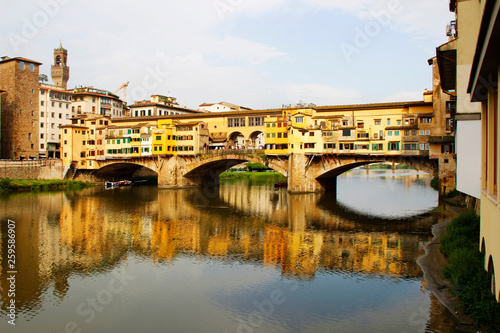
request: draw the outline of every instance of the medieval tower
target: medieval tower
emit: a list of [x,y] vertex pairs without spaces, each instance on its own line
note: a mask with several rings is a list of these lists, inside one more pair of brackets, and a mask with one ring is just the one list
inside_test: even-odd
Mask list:
[[67,64],[68,51],[62,47],[61,42],[59,48],[54,50],[54,65],[51,66],[51,76],[53,81],[55,85],[64,89],[67,90],[67,83],[69,79],[69,68]]

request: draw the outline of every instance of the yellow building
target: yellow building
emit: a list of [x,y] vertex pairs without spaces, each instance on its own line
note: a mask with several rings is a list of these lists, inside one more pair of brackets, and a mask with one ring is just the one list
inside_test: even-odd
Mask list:
[[89,114],[76,117],[72,119],[72,123],[68,125],[61,125],[61,139],[62,143],[61,148],[62,161],[64,166],[73,166],[77,168],[88,169],[93,169],[97,167],[95,162],[97,158],[102,156],[103,151],[101,141],[98,145],[97,138],[101,132],[103,127],[110,125],[110,121],[108,117],[93,114]]
[[500,274],[495,274],[495,269],[499,271],[500,263],[500,196],[498,190],[500,175],[500,117],[499,106],[498,77],[500,73],[500,60],[498,50],[498,45],[500,41],[500,0],[489,0],[481,4],[482,14],[482,20],[477,41],[475,54],[469,82],[468,91],[473,102],[481,102],[482,141],[481,148],[482,157],[481,168],[481,226],[480,230],[481,242],[481,249],[485,254],[485,267],[490,275],[492,283],[492,291],[499,302],[500,300]]

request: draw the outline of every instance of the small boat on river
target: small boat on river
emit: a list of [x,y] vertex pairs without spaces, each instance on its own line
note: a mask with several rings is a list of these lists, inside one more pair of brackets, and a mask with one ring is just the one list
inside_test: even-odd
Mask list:
[[128,186],[132,185],[132,181],[128,180],[123,180],[115,182],[110,181],[106,181],[105,184],[105,188],[112,188],[124,186]]
[[287,188],[288,185],[287,182],[277,182],[279,183],[275,183],[274,186],[276,189]]

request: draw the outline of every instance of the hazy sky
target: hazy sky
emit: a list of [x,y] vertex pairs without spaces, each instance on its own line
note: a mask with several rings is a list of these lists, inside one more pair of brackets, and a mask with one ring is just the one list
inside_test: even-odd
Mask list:
[[445,26],[454,18],[448,9],[449,0],[196,0],[175,1],[40,0],[0,0],[0,56],[21,56],[42,62],[41,72],[50,76],[50,67],[53,62],[53,49],[59,47],[59,38],[69,53],[70,78],[68,86],[90,85],[114,92],[123,82],[129,81],[128,102],[146,99],[152,94],[176,96],[181,104],[197,110],[200,103],[225,101],[253,108],[274,108],[301,102],[330,105],[412,100],[422,100],[423,89],[432,89],[431,70],[427,60],[435,55],[435,47],[447,41]]

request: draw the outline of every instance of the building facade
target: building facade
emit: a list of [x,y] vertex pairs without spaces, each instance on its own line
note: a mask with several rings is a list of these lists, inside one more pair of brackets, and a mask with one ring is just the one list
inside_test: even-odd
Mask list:
[[164,116],[186,114],[191,114],[199,112],[197,111],[180,107],[175,98],[161,95],[152,95],[150,100],[137,101],[133,104],[129,106],[130,110],[129,113],[130,117],[136,118],[141,117],[151,117]]
[[480,102],[481,108],[481,132],[482,136],[481,151],[481,222],[480,232],[481,242],[481,250],[485,255],[485,267],[491,278],[491,289],[496,298],[500,302],[500,273],[496,273],[500,270],[500,197],[498,189],[500,174],[500,123],[498,78],[500,74],[500,0],[489,0],[481,3],[482,19],[477,40],[467,93],[471,96],[472,102]]
[[7,91],[2,96],[1,129],[1,158],[6,159],[33,159],[38,158],[39,148],[39,115],[38,111],[39,99],[38,83],[39,81],[39,67],[41,63],[24,58],[15,58],[3,57],[0,63],[0,89]]
[[199,110],[203,112],[226,112],[249,111],[252,109],[245,107],[241,106],[230,103],[225,102],[222,102],[218,103],[204,103],[199,106]]
[[72,116],[78,116],[84,114],[97,114],[113,118],[122,117],[124,116],[124,103],[118,96],[108,91],[91,87],[82,87],[69,90],[73,93],[72,104]]
[[482,13],[480,1],[464,1],[450,0],[450,11],[455,13],[456,19],[449,24],[447,33],[450,41],[437,48],[437,59],[443,90],[452,96],[449,104],[450,110],[454,115],[456,126],[456,151],[457,157],[456,178],[457,190],[475,198],[480,198],[481,180],[481,173],[480,164],[481,154],[478,148],[481,144],[481,107],[479,103],[471,102],[471,97],[467,90],[467,84],[473,61],[475,47]]
[[72,93],[58,86],[40,83],[39,92],[39,158],[60,158],[60,151],[61,133],[60,126],[70,124],[72,116]]

